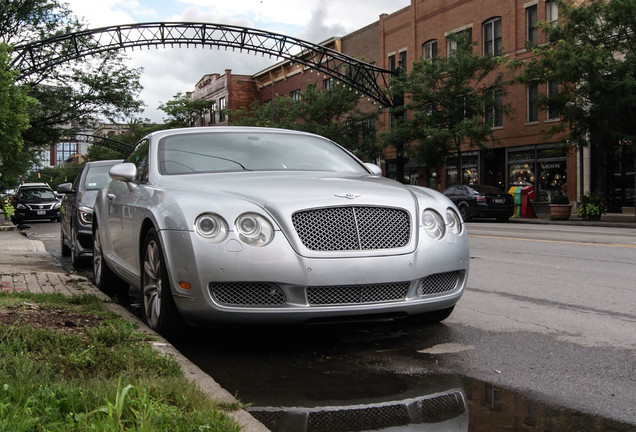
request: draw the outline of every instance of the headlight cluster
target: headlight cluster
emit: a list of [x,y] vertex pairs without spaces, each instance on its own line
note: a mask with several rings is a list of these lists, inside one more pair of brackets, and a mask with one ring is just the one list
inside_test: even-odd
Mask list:
[[78,217],[82,223],[86,225],[90,225],[92,224],[93,216],[93,209],[89,207],[80,206],[78,209]]
[[440,240],[445,234],[447,229],[452,233],[459,235],[463,230],[461,217],[452,208],[448,208],[445,213],[446,220],[436,211],[432,209],[427,209],[422,212],[422,226],[430,238],[434,240]]
[[[267,245],[272,240],[274,233],[274,228],[266,218],[256,213],[245,213],[238,216],[234,223],[234,228],[240,240],[249,245],[258,247]],[[210,241],[217,243],[222,241],[227,237],[229,230],[228,224],[220,215],[212,213],[206,213],[197,217],[195,224],[195,231],[200,235]]]

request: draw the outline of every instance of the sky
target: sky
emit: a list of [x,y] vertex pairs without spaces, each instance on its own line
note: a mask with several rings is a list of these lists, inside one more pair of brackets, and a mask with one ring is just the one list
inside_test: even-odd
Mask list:
[[[66,0],[71,10],[91,28],[146,22],[171,21],[203,22],[244,26],[288,35],[314,43],[319,43],[336,36],[343,36],[378,20],[381,13],[392,13],[410,4],[410,0],[96,0]],[[209,73],[221,73],[230,68],[233,74],[253,74],[274,64],[279,60],[265,56],[206,48],[157,48],[148,49],[127,51],[131,67],[143,67],[144,71],[141,77],[141,84],[144,88],[140,96],[146,105],[142,118],[147,118],[154,122],[162,122],[165,114],[157,108],[159,104],[171,100],[176,94],[191,91],[202,76]]]

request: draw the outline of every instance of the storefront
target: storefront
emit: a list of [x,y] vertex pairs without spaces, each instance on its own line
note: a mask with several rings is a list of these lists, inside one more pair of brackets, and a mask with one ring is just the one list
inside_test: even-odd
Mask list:
[[508,187],[530,185],[534,186],[537,196],[535,201],[549,203],[553,194],[559,193],[567,196],[567,148],[554,143],[544,145],[528,146],[516,148],[508,148],[506,153],[508,177]]

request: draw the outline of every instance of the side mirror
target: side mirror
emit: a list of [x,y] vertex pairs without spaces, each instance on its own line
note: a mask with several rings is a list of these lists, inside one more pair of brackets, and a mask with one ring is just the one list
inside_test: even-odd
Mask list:
[[382,169],[378,166],[376,164],[370,163],[364,163],[364,165],[371,173],[375,175],[380,176],[382,175]]
[[121,163],[114,166],[110,168],[109,173],[110,177],[114,180],[125,182],[127,183],[133,181],[136,175],[137,170],[136,166],[132,163]]
[[56,192],[58,193],[63,194],[73,193],[72,187],[72,183],[65,183],[58,185]]

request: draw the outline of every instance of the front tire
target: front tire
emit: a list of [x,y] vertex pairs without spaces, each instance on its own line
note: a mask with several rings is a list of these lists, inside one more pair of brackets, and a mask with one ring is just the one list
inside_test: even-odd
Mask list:
[[144,318],[150,328],[165,336],[174,335],[183,329],[183,322],[174,302],[163,253],[160,241],[155,229],[150,229],[145,237],[142,260],[142,289]]
[[77,249],[77,236],[76,231],[71,224],[70,231],[71,245],[70,250],[71,262],[72,266],[76,269],[80,269],[86,266],[86,260],[82,257],[79,256]]
[[64,240],[64,234],[62,226],[64,225],[60,224],[60,237],[61,241],[60,245],[61,249],[61,255],[64,257],[69,257],[71,254],[71,250],[69,246],[67,246]]

